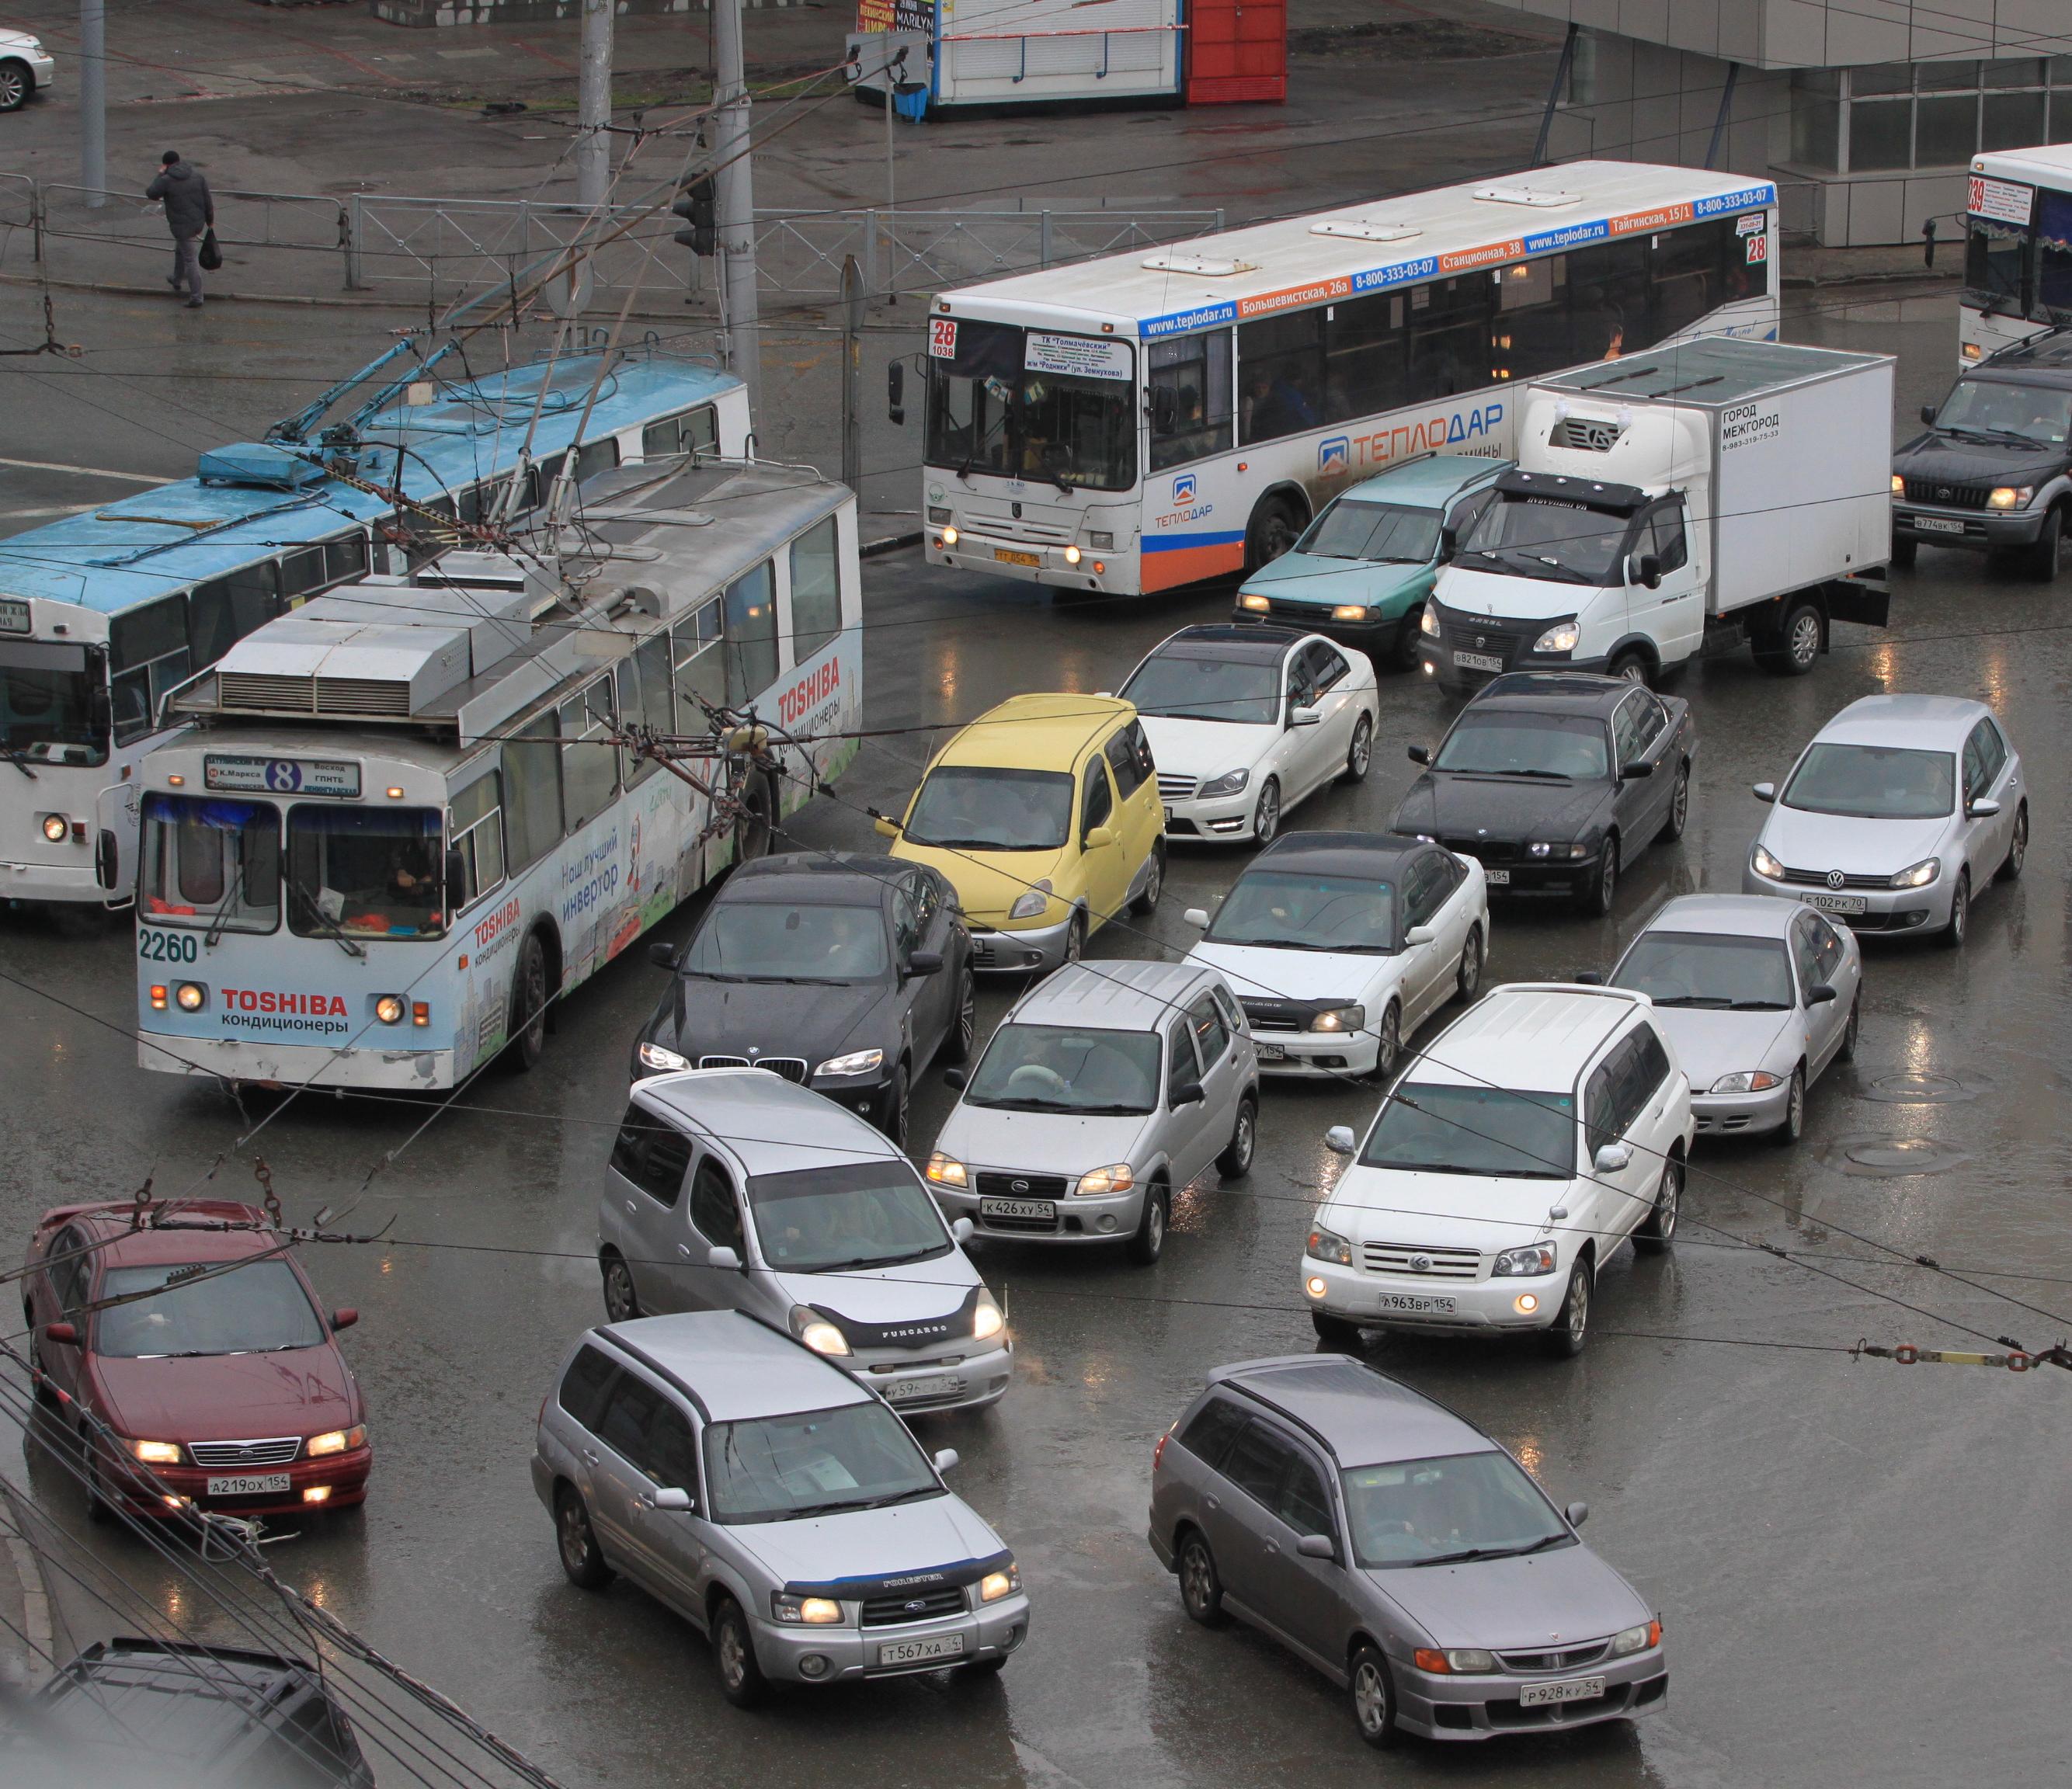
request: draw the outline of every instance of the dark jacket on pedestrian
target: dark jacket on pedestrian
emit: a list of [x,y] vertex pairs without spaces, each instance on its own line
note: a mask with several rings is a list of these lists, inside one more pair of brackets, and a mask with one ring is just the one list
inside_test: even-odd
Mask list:
[[176,239],[199,236],[215,222],[212,199],[205,177],[183,160],[167,165],[146,189],[146,199],[162,201],[171,233]]

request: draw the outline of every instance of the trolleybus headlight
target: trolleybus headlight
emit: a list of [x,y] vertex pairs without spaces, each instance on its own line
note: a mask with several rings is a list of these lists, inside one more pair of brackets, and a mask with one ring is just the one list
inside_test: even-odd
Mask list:
[[954,548],[959,539],[959,532],[954,526],[944,527],[939,544],[944,548]]
[[1082,556],[1080,548],[1076,544],[1068,544],[1063,550],[1063,558],[1067,564],[1076,565],[1079,563]]
[[71,828],[66,816],[56,814],[49,814],[43,819],[41,827],[43,835],[47,841],[53,843],[63,842]]
[[179,1007],[183,1011],[192,1012],[201,1011],[206,1004],[207,990],[204,985],[191,982],[180,984],[176,991],[175,999]]
[[401,1023],[405,1015],[405,1003],[401,997],[393,995],[385,995],[377,998],[375,1006],[376,1016],[382,1024],[392,1025]]

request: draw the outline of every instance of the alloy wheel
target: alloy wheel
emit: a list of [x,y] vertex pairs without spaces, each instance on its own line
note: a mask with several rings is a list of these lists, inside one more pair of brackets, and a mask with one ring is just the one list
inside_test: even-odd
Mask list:
[[1398,1007],[1392,1000],[1385,1009],[1379,1030],[1375,1077],[1384,1081],[1394,1071],[1400,1048],[1400,1016]]
[[1372,748],[1372,728],[1367,716],[1362,716],[1357,723],[1349,749],[1346,769],[1346,781],[1356,783],[1365,779],[1371,766]]
[[1822,627],[1818,613],[1811,608],[1803,608],[1793,616],[1786,638],[1785,653],[1794,671],[1810,671],[1818,659]]
[[1075,913],[1069,925],[1065,946],[1065,961],[1068,963],[1076,963],[1083,959],[1086,942],[1086,921],[1083,913]]
[[640,1315],[637,1294],[628,1266],[623,1259],[614,1254],[606,1263],[603,1272],[604,1299],[609,1319],[615,1323],[633,1320]]
[[2001,874],[2005,880],[2012,880],[2020,877],[2025,863],[2029,830],[2025,801],[2018,808],[2008,854],[2002,867]]
[[1255,812],[1254,829],[1256,843],[1262,847],[1270,843],[1278,833],[1281,803],[1279,785],[1276,780],[1269,778],[1261,790]]
[[967,1060],[976,1042],[976,995],[975,978],[968,971],[964,978],[959,1011],[956,1021],[954,1048],[958,1061]]
[[1592,1290],[1591,1278],[1586,1270],[1579,1270],[1568,1298],[1565,1327],[1566,1336],[1572,1350],[1580,1351],[1586,1338]]
[[1669,820],[1666,831],[1666,836],[1672,840],[1680,839],[1686,829],[1689,799],[1689,772],[1687,766],[1679,769],[1672,792]]
[[26,103],[28,90],[27,77],[19,64],[11,64],[0,68],[0,112],[11,111],[18,109]]
[[1184,1610],[1191,1619],[1205,1625],[1215,1623],[1221,1611],[1221,1593],[1213,1561],[1206,1542],[1194,1536],[1184,1545],[1180,1561],[1179,1582]]
[[1463,949],[1457,982],[1459,995],[1464,1003],[1472,1003],[1478,993],[1483,969],[1483,950],[1479,928],[1470,930]]

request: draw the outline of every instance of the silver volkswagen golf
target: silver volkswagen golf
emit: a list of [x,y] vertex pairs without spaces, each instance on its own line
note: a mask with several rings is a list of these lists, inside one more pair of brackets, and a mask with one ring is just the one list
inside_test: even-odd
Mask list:
[[553,1516],[561,1565],[574,1585],[594,1590],[622,1574],[710,1637],[722,1693],[740,1707],[760,1701],[772,1681],[815,1684],[955,1668],[996,1672],[1027,1635],[1030,1610],[1013,1557],[991,1527],[941,1482],[958,1457],[949,1449],[928,1457],[884,1401],[799,1344],[738,1311],[709,1311],[646,1319],[590,1330],[577,1342],[541,1409],[532,1468],[535,1489]]
[[1586,1506],[1558,1511],[1508,1451],[1459,1416],[1351,1357],[1315,1354],[1256,1360],[1215,1369],[1206,1389],[1157,1445],[1148,1537],[1161,1561],[1177,1574],[1186,1612],[1206,1626],[1235,1615],[1261,1629],[1349,1691],[1359,1732],[1372,1745],[1387,1748],[1404,1732],[1442,1741],[1481,1741],[1500,1734],[1556,1730],[1648,1714],[1665,1705],[1667,1683],[1660,1619],[1626,1581],[1577,1538]]

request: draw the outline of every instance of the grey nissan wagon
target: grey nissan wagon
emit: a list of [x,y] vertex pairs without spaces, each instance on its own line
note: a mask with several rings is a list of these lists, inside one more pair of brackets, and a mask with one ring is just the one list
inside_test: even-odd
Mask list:
[[1577,1537],[1586,1506],[1558,1510],[1511,1455],[1461,1417],[1350,1356],[1311,1354],[1223,1366],[1156,1447],[1149,1539],[1161,1561],[1177,1574],[1186,1612],[1206,1626],[1235,1615],[1261,1629],[1349,1691],[1361,1736],[1384,1748],[1405,1731],[1436,1740],[1470,1741],[1643,1716],[1664,1705],[1667,1682],[1660,1619],[1630,1585]]
[[706,1311],[643,1319],[591,1329],[576,1344],[541,1410],[532,1469],[536,1491],[553,1516],[562,1569],[577,1586],[598,1590],[622,1574],[709,1636],[722,1693],[738,1706],[757,1702],[772,1680],[810,1684],[957,1668],[995,1672],[1027,1635],[1030,1609],[1013,1559],[990,1526],[941,1482],[956,1453],[924,1454],[900,1418],[874,1392],[795,1340],[738,1311]]

